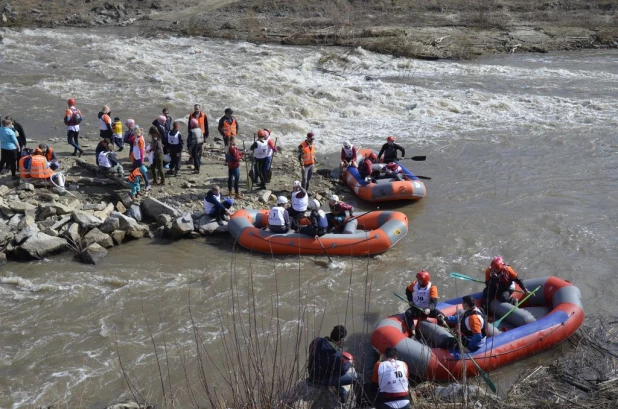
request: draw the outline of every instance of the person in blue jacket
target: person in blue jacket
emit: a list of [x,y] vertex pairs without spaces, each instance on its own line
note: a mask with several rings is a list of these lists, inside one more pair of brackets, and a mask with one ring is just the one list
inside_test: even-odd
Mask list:
[[333,328],[329,337],[318,337],[312,341],[309,347],[308,369],[309,375],[309,382],[315,385],[326,387],[333,386],[338,387],[339,393],[339,397],[342,403],[346,401],[348,392],[343,386],[351,385],[357,378],[356,373],[348,373],[352,364],[343,355],[342,344],[347,334],[346,328],[342,325],[338,325]]

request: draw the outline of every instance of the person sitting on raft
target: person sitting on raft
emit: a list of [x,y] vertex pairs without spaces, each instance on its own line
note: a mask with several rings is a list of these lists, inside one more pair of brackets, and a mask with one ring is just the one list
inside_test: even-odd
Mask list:
[[396,162],[389,162],[384,168],[385,174],[384,178],[390,179],[391,178],[397,181],[402,181],[407,180],[407,177],[404,175],[402,167]]
[[486,287],[483,291],[483,305],[486,311],[488,311],[488,306],[492,300],[497,299],[501,302],[507,302],[516,305],[518,301],[511,296],[515,289],[515,283],[519,284],[520,288],[524,291],[524,295],[529,293],[523,282],[513,268],[506,264],[501,256],[495,256],[490,265],[485,272],[485,281]]
[[279,234],[283,234],[287,233],[290,229],[291,225],[289,214],[285,206],[288,202],[287,198],[283,196],[279,196],[275,207],[271,208],[268,219],[268,227],[271,232]]
[[339,200],[339,197],[336,195],[332,195],[329,199],[329,204],[330,212],[327,216],[329,227],[332,229],[339,227],[346,219],[346,212],[349,212],[349,216],[353,218],[353,213],[354,207]]
[[359,164],[359,173],[362,178],[367,182],[371,182],[376,183],[375,176],[379,176],[379,171],[374,172],[372,168],[373,164],[377,162],[377,158],[376,154],[372,152],[363,159]]
[[292,220],[292,227],[295,231],[299,229],[300,220],[304,217],[308,206],[309,199],[307,191],[302,187],[300,181],[293,181],[293,190],[291,196],[291,206],[288,210],[289,215]]
[[[472,352],[479,350],[485,344],[487,332],[487,320],[485,314],[477,307],[474,299],[470,296],[464,296],[462,300],[462,304],[464,311],[463,315],[454,315],[446,317],[442,315],[438,315],[439,321],[444,321],[450,325],[455,325],[459,324],[459,330],[461,334],[462,345]],[[451,338],[445,348],[456,347],[458,342],[456,338]]]
[[[429,272],[422,270],[416,274],[417,281],[413,281],[406,289],[406,295],[410,308],[405,313],[405,321],[409,331],[409,337],[412,338],[415,336],[415,328],[414,319],[424,320],[428,317],[437,318],[440,314],[444,316],[436,307],[438,299],[438,290],[436,286],[431,283]],[[444,326],[443,322],[438,321],[438,325]]]
[[352,145],[350,141],[345,141],[341,150],[340,158],[341,160],[339,170],[340,179],[343,177],[343,171],[349,167],[358,167],[356,160],[357,154],[357,150],[356,146]]
[[311,224],[300,228],[299,233],[309,235],[317,239],[327,233],[328,226],[328,222],[325,211],[321,210],[321,204],[317,199],[313,199],[309,202],[308,206],[311,211],[309,218]]

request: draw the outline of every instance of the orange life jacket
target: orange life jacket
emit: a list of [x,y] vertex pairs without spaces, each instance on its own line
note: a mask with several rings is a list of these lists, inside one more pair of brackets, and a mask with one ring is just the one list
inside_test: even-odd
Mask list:
[[31,157],[27,155],[28,156],[24,156],[19,160],[18,165],[19,163],[19,168],[20,178],[30,178],[30,171],[27,169],[26,164],[26,160],[31,158]]
[[206,122],[206,115],[204,112],[200,112],[200,115],[197,117],[194,116],[194,112],[191,112],[189,116],[189,121],[190,123],[191,119],[195,119],[198,121],[198,125],[201,129],[204,135],[206,135],[205,120]]
[[237,134],[237,124],[236,120],[233,116],[231,121],[233,122],[229,123],[225,120],[223,121],[222,130],[223,133],[225,137],[236,136]]
[[135,168],[128,177],[128,180],[131,182],[135,182],[135,181],[137,177],[141,177],[142,175],[140,171],[140,168]]
[[303,165],[306,166],[312,165],[315,161],[315,145],[311,144],[310,146],[307,142],[308,141],[303,141],[303,142],[300,146],[302,150],[301,160],[303,161]]
[[48,162],[53,160],[53,149],[50,147],[49,146],[45,155]]
[[45,179],[50,178],[53,173],[53,170],[49,168],[49,165],[45,156],[41,155],[33,155],[31,160],[30,173],[30,177],[33,178]]

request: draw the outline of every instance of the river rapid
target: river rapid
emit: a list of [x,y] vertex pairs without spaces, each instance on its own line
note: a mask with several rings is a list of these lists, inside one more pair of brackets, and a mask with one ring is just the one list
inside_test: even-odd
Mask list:
[[[62,118],[66,99],[73,96],[86,117],[81,134],[98,135],[96,114],[104,103],[111,106],[113,116],[136,118],[138,124],[148,125],[166,105],[175,119],[189,113],[194,103],[200,103],[209,116],[212,133],[225,106],[233,107],[247,141],[259,127],[273,128],[283,146],[294,147],[310,129],[316,133],[320,159],[328,156],[332,168],[341,143],[348,138],[358,146],[378,148],[389,134],[406,148],[406,156],[427,155],[427,161],[406,163],[415,174],[429,176],[426,199],[396,207],[409,217],[409,235],[386,254],[368,259],[339,258],[329,269],[322,259],[251,255],[224,238],[207,244],[199,240],[160,244],[144,240],[114,248],[98,267],[82,265],[65,256],[32,263],[8,263],[0,271],[0,408],[13,408],[60,404],[70,407],[100,407],[128,395],[117,353],[157,400],[159,377],[148,326],[161,346],[163,333],[174,350],[183,351],[194,369],[195,350],[189,305],[196,325],[215,360],[222,360],[220,312],[229,309],[232,284],[244,312],[252,290],[260,312],[276,306],[281,333],[295,332],[301,303],[304,309],[302,359],[307,341],[316,335],[327,335],[334,324],[344,323],[351,334],[351,349],[360,351],[374,325],[382,317],[405,309],[392,292],[402,292],[418,270],[428,269],[443,299],[481,290],[481,285],[447,278],[452,270],[479,278],[493,256],[500,254],[525,278],[554,275],[573,281],[582,291],[586,313],[617,314],[618,282],[613,279],[618,261],[617,194],[618,55],[616,51],[504,55],[467,62],[417,61],[374,54],[363,50],[264,45],[193,38],[141,38],[136,31],[59,29],[6,32],[0,47],[0,114],[13,116],[33,139],[66,138]],[[549,357],[540,356],[509,366],[492,375],[505,384],[522,369]],[[183,371],[176,353],[168,354],[175,384],[184,387]],[[361,210],[375,208],[350,196],[345,196]]]

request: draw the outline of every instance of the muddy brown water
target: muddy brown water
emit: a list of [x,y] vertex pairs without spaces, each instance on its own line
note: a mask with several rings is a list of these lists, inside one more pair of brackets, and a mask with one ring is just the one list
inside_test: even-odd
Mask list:
[[[156,387],[158,375],[146,319],[159,344],[163,333],[189,356],[194,350],[188,303],[205,342],[217,360],[223,356],[218,313],[230,307],[230,286],[236,288],[241,310],[250,310],[247,301],[253,290],[262,318],[276,304],[282,333],[294,333],[299,316],[299,299],[305,307],[302,350],[313,335],[325,335],[336,323],[345,323],[351,333],[351,350],[360,353],[373,326],[381,317],[404,310],[392,293],[402,293],[416,271],[427,268],[444,299],[482,290],[479,285],[447,278],[452,270],[479,278],[493,255],[501,254],[524,278],[556,274],[574,282],[582,291],[586,312],[616,314],[617,216],[616,130],[618,126],[618,52],[612,51],[500,56],[466,63],[405,61],[354,49],[346,63],[331,62],[327,73],[318,60],[331,49],[267,46],[196,39],[143,39],[121,31],[27,30],[22,33],[7,33],[0,47],[1,113],[10,112],[34,138],[64,137],[61,119],[65,99],[73,95],[91,119],[105,102],[124,118],[135,117],[139,123],[149,123],[166,104],[175,118],[188,113],[194,102],[201,102],[211,114],[211,131],[221,107],[232,105],[246,130],[266,126],[277,129],[283,144],[295,145],[310,128],[320,136],[319,151],[332,167],[341,142],[349,139],[362,146],[378,148],[387,134],[395,134],[410,155],[427,155],[427,161],[407,163],[413,172],[433,178],[426,183],[429,196],[417,203],[381,205],[385,209],[399,209],[409,217],[409,235],[388,253],[373,258],[336,258],[333,268],[319,257],[275,257],[248,253],[224,237],[206,244],[202,238],[171,243],[142,240],[115,248],[99,266],[85,266],[64,255],[38,262],[5,264],[0,273],[0,407],[17,408],[69,401],[72,407],[84,395],[83,407],[99,407],[128,395],[117,356],[117,345],[125,364],[141,376],[143,386]],[[552,352],[501,369],[491,376],[506,386],[522,369],[551,358]],[[182,372],[177,357],[170,355],[175,381],[182,384]],[[86,121],[83,133],[97,134],[96,121]],[[375,208],[347,196],[361,211]],[[289,344],[283,355],[293,354]]]

